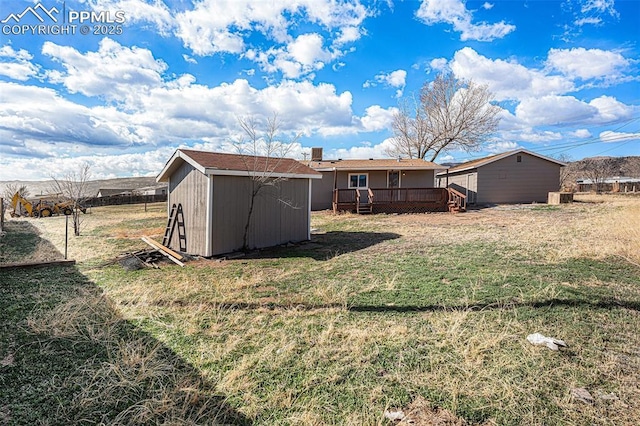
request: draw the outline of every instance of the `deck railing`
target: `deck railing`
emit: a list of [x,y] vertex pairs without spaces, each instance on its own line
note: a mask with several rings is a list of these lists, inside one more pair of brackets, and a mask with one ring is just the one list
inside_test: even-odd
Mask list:
[[[444,188],[367,188],[367,205],[370,205],[377,212],[407,212],[430,211],[446,211],[448,202],[450,199],[449,191]],[[334,189],[333,198],[333,207],[334,211],[343,210],[357,211],[363,205],[360,190],[352,189]]]
[[449,195],[449,201],[450,211],[466,211],[466,195],[452,188],[447,188]]

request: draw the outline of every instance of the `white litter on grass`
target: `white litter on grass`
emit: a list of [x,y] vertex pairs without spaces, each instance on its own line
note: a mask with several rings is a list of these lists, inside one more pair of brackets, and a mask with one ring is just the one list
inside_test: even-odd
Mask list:
[[560,346],[563,347],[567,347],[567,344],[562,340],[557,339],[552,337],[547,337],[539,333],[534,333],[527,336],[527,340],[534,345],[543,345],[552,350],[558,351]]
[[591,394],[584,388],[573,388],[572,390],[571,388],[571,393],[572,397],[578,400],[588,404],[593,404],[594,400]]
[[392,421],[399,421],[405,418],[405,413],[401,410],[395,411],[385,410],[384,415],[384,417]]

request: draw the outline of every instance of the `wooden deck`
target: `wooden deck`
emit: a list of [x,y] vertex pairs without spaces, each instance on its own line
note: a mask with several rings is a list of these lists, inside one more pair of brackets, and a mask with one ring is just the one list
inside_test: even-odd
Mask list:
[[452,189],[442,188],[370,188],[361,190],[351,189],[334,189],[333,196],[333,212],[350,211],[358,213],[412,213],[446,211],[457,212],[466,210],[466,196]]

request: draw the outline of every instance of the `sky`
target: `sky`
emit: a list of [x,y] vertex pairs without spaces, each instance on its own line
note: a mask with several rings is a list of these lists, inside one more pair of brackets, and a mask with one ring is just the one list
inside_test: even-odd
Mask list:
[[64,176],[89,164],[92,179],[157,175],[176,149],[185,148],[234,153],[243,137],[240,121],[254,120],[260,130],[267,119],[277,117],[282,142],[293,142],[288,156],[307,159],[312,147],[323,147],[325,158],[384,158],[393,138],[391,122],[401,102],[417,94],[441,72],[487,86],[500,110],[498,128],[477,152],[449,151],[437,157],[436,163],[461,162],[520,148],[563,160],[578,160],[585,157],[640,155],[640,0],[527,0],[473,1],[451,0],[101,0],[1,0],[0,13],[0,180],[42,180]]

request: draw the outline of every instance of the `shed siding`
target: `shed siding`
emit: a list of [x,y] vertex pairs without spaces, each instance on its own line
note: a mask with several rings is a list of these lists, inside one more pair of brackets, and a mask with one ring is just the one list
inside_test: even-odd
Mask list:
[[[206,252],[207,184],[207,177],[198,171],[188,163],[184,162],[172,175],[169,184],[168,207],[170,210],[172,205],[181,203],[183,208],[187,249],[187,253],[198,254],[202,254]],[[179,250],[179,243],[178,232],[174,231],[173,237],[168,246],[175,250]]]
[[[308,239],[309,213],[308,209],[309,191],[309,183],[307,179],[292,179],[280,182],[275,186],[263,187],[255,200],[248,238],[248,248],[262,248],[286,243],[302,241]],[[212,255],[228,253],[242,248],[244,229],[249,212],[251,193],[251,182],[249,178],[230,176],[213,176],[213,202]]]
[[[477,178],[478,174],[476,170],[472,170],[472,171],[455,174],[456,173],[449,174],[448,181],[448,186],[466,195],[468,204],[473,204],[477,202]],[[443,188],[447,187],[447,176],[440,176],[438,185]]]
[[[548,192],[557,191],[559,187],[560,165],[525,153],[516,154],[483,166],[479,168],[478,185],[478,195],[477,202],[481,204],[490,203],[518,203],[547,202]],[[517,162],[518,155],[522,158],[522,162]]]

